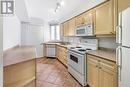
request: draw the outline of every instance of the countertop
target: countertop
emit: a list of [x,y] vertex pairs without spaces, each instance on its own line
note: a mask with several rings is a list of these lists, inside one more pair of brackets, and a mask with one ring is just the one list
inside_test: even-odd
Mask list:
[[4,66],[7,66],[19,63],[26,61],[31,60],[36,58],[36,52],[35,47],[31,46],[21,46],[23,47],[19,47],[13,48],[9,50],[4,52],[3,55],[3,60]]
[[[87,54],[88,54],[99,57],[103,59],[110,60],[108,61],[116,62],[116,54],[115,50],[108,49],[104,48],[100,48],[100,50],[88,51]],[[53,44],[61,46],[67,48],[71,47],[75,47],[75,45],[64,45],[60,43],[56,43],[52,42],[53,43],[47,42],[49,43],[43,43],[46,44]]]
[[110,60],[108,61],[116,62],[116,52],[115,51],[107,50],[97,50],[93,51],[88,51],[87,54],[88,54],[99,57],[103,59]]
[[66,48],[74,47],[74,45],[68,44],[57,43],[51,42],[53,43],[49,42],[44,43],[42,44],[53,45],[58,45],[63,47]]

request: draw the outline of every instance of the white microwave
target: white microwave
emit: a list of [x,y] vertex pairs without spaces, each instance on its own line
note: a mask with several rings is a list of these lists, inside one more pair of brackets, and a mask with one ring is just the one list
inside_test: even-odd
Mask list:
[[76,27],[75,32],[75,36],[94,36],[93,31],[93,23],[87,23],[87,24],[79,26]]

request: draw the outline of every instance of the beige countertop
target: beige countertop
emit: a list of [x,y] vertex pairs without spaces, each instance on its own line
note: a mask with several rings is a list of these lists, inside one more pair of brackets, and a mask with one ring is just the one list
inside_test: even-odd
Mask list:
[[[92,55],[95,56],[99,57],[103,59],[110,60],[108,61],[116,62],[116,52],[112,50],[106,49],[103,48],[103,49],[92,51],[88,51],[87,53]],[[75,46],[73,45],[65,45],[58,43],[52,43],[48,42],[50,43],[43,43],[46,44],[53,44],[61,46],[66,48],[73,47]]]
[[4,66],[7,66],[15,64],[26,61],[31,60],[36,58],[36,52],[35,47],[31,46],[21,46],[23,47],[19,47],[13,48],[9,50],[4,52],[3,55],[3,60]]
[[51,42],[46,42],[48,43],[44,43],[42,44],[54,45],[58,45],[63,47],[66,48],[75,47],[73,45],[69,44],[66,45],[61,43],[57,43]]
[[108,61],[116,62],[116,52],[115,51],[101,50],[97,50],[93,51],[88,51],[87,53],[91,55],[99,57],[103,59],[110,60]]

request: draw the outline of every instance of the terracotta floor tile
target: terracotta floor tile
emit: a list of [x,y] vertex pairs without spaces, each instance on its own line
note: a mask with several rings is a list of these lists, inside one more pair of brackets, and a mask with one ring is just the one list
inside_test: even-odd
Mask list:
[[36,83],[36,87],[41,87],[42,83],[42,82],[37,80]]
[[53,85],[53,87],[65,87],[62,85]]
[[42,74],[38,76],[37,77],[36,79],[40,81],[45,81],[49,76],[49,74]]
[[45,82],[40,86],[43,87],[53,87],[55,85],[47,82]]
[[54,84],[57,78],[58,77],[52,76],[51,75],[44,81],[51,83],[53,83]]
[[58,77],[55,82],[54,84],[60,85],[64,85],[65,81],[65,78],[60,78]]
[[37,62],[37,82],[38,80],[37,85],[37,87],[82,87],[68,72],[67,68],[61,63],[57,60],[56,59],[42,58],[40,59],[38,59]]

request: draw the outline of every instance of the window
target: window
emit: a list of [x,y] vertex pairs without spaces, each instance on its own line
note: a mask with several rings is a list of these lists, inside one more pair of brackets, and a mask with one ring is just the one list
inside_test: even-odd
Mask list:
[[60,40],[60,29],[59,25],[52,25],[50,26],[51,36],[51,40]]

